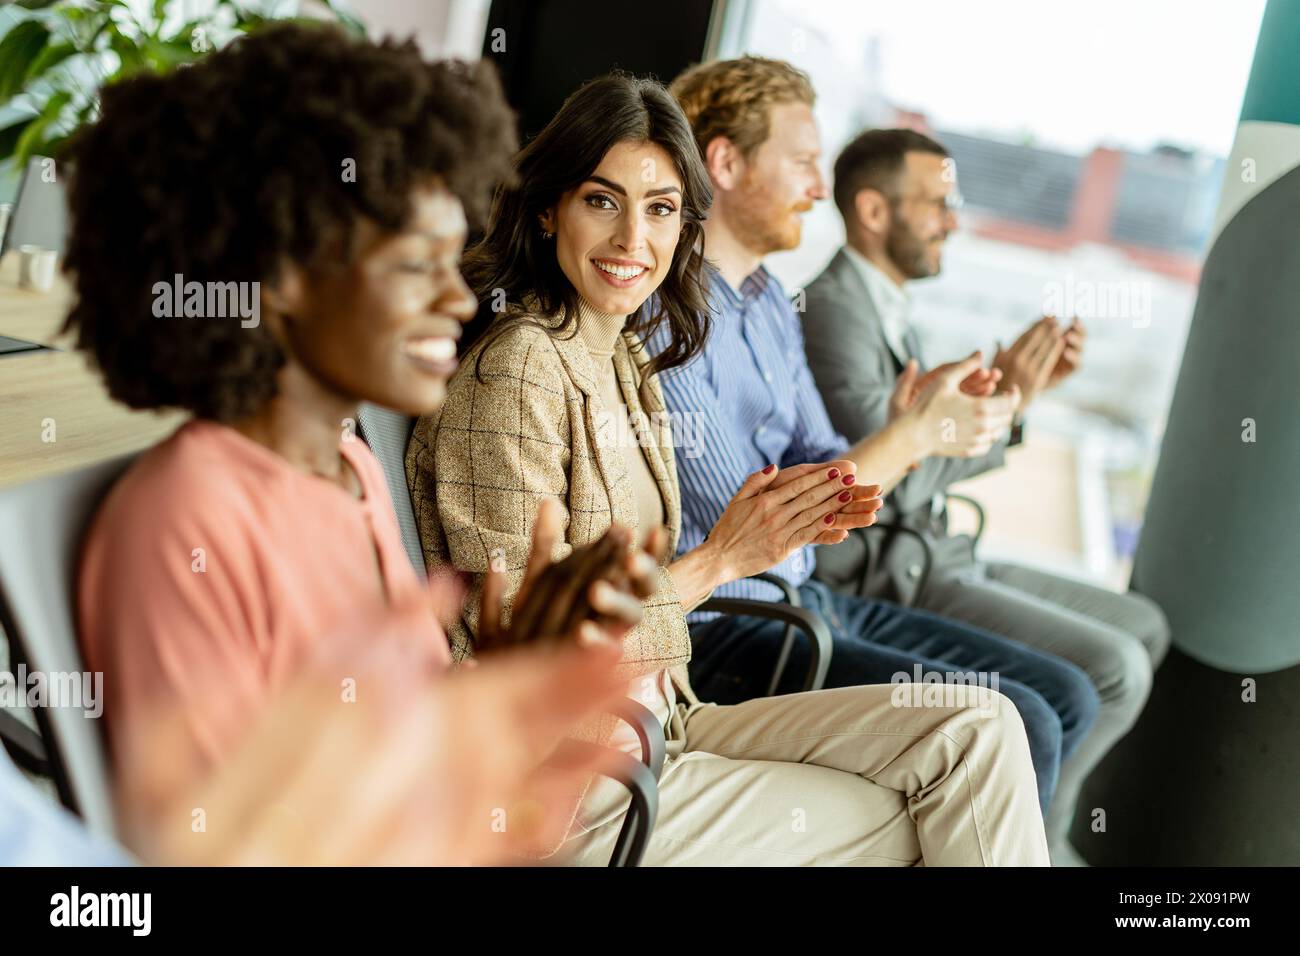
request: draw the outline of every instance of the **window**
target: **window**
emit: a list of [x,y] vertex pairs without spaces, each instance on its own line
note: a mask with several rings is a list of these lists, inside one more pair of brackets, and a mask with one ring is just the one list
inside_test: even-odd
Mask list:
[[[990,519],[981,549],[986,558],[1011,557],[1115,586],[1125,586],[1195,299],[1200,269],[1263,13],[1264,0],[1190,6],[1173,0],[1095,0],[1087,4],[1047,4],[1030,0],[864,4],[850,0],[732,0],[718,32],[721,58],[748,52],[789,60],[813,77],[827,175],[838,151],[851,136],[869,126],[909,126],[929,132],[951,151],[966,204],[937,278],[911,283],[912,311],[930,365],[1009,342],[1044,311],[1080,315],[1089,331],[1084,368],[1031,407],[1025,446],[1010,453],[1008,468],[975,479],[959,489],[983,502]],[[825,201],[806,217],[802,247],[773,257],[769,265],[790,291],[813,279],[843,240],[843,230],[833,204]]]

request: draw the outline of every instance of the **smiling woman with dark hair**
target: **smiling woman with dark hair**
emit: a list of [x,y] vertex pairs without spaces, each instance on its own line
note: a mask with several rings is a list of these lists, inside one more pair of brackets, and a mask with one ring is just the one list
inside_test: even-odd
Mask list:
[[[424,62],[413,43],[372,43],[320,25],[270,27],[169,75],[134,77],[104,90],[102,115],[73,145],[72,233],[67,262],[78,298],[67,323],[103,373],[111,395],[136,408],[184,408],[196,416],[136,462],[104,501],[85,544],[79,583],[79,631],[90,669],[105,672],[106,718],[120,784],[136,787],[152,714],[170,713],[206,766],[224,760],[252,721],[327,633],[343,626],[372,635],[396,605],[420,607],[427,627],[415,630],[430,668],[446,667],[451,658],[433,601],[407,559],[381,467],[350,428],[363,401],[415,416],[438,407],[454,364],[455,343],[475,304],[458,268],[467,230],[495,182],[509,175],[514,123],[490,66]],[[639,617],[639,598],[650,581],[618,554],[623,532],[566,566],[536,560],[528,598],[508,629],[493,629],[499,642],[590,634],[594,616],[616,633]],[[179,317],[161,317],[151,301],[158,285],[231,286],[258,304],[255,324],[197,301]]]
[[[653,275],[622,283],[632,292],[621,299],[636,306],[625,330],[644,340],[665,324],[670,328],[672,345],[653,359],[647,370],[648,375],[683,363],[702,348],[708,333],[707,283],[702,248],[702,224],[713,197],[707,173],[698,159],[689,127],[682,124],[680,109],[659,83],[614,73],[579,89],[566,106],[515,158],[517,178],[529,185],[526,189],[501,188],[496,194],[487,235],[465,255],[464,274],[477,296],[506,317],[557,316],[553,331],[564,336],[578,331],[579,304],[599,287],[607,298],[611,293],[595,264],[575,271],[579,281],[571,282],[556,255],[553,233],[537,229],[539,218],[564,194],[570,193],[596,170],[613,144],[640,140],[654,143],[659,151],[637,156],[639,181],[659,182],[670,167],[680,181],[645,194],[660,201],[649,206],[652,227],[673,238],[661,261],[653,263]],[[613,200],[590,196],[583,198],[594,211],[611,212]],[[641,292],[643,278],[656,280],[657,298],[647,301]],[[621,194],[619,185],[594,177],[593,183]],[[490,328],[493,337],[512,324],[501,320]],[[622,263],[623,267],[649,267],[648,263]]]
[[[491,569],[505,569],[511,590],[522,580],[538,500],[559,501],[565,551],[590,545],[616,523],[639,529],[653,555],[675,554],[682,504],[658,371],[690,361],[708,334],[700,224],[710,204],[707,176],[685,117],[662,86],[652,81],[611,74],[580,88],[516,160],[516,182],[498,191],[484,240],[469,252],[467,270],[477,294],[501,312],[449,384],[446,404],[416,425],[406,463],[427,555],[471,574],[478,590]],[[1019,864],[1047,862],[1025,729],[1014,706],[994,692],[978,706],[895,707],[891,686],[855,687],[719,706],[696,700],[684,668],[692,653],[685,615],[721,584],[768,569],[810,543],[832,543],[875,520],[878,486],[857,486],[851,461],[778,468],[773,464],[747,477],[703,544],[657,569],[658,589],[645,603],[643,621],[624,638],[623,672],[631,694],[653,710],[664,727],[670,753],[660,783],[660,814],[644,862],[688,864]],[[603,862],[622,822],[628,799],[602,783],[583,794],[568,838],[569,859],[581,863]],[[472,654],[484,629],[472,602],[450,633],[455,654]],[[585,729],[597,739],[637,752],[638,742],[606,722]],[[642,337],[667,328],[673,341],[653,360],[642,346]],[[791,811],[801,806],[816,826],[791,827]]]

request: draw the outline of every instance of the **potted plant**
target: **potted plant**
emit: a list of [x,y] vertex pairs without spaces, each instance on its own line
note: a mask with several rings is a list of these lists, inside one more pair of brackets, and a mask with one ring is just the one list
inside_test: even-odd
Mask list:
[[[25,10],[23,17],[0,40],[0,102],[18,115],[0,127],[0,164],[11,159],[20,169],[32,155],[58,158],[64,143],[77,127],[98,115],[99,89],[140,71],[165,71],[186,65],[233,38],[273,20],[300,19],[298,0],[38,0],[0,0],[0,6]],[[364,36],[365,26],[337,0],[314,0],[325,15]]]

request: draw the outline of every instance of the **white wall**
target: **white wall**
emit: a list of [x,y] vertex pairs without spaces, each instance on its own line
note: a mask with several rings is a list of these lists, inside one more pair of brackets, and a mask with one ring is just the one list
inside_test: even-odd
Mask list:
[[373,37],[389,34],[401,37],[413,35],[425,57],[457,57],[467,59],[479,59],[490,4],[490,0],[350,0],[349,6],[367,26]]

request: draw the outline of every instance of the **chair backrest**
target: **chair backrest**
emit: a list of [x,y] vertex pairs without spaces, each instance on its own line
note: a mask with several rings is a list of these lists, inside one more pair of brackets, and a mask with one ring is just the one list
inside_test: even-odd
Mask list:
[[[0,490],[0,624],[30,672],[41,671],[48,679],[55,674],[82,674],[85,670],[76,634],[75,599],[79,550],[88,525],[105,493],[136,457],[134,453],[76,471]],[[75,707],[39,707],[34,710],[61,798],[95,832],[112,838],[116,833],[105,743],[99,722]]]
[[376,405],[363,404],[358,415],[359,433],[382,465],[395,509],[404,547],[417,573],[423,576],[426,572],[423,551],[414,514],[405,468],[406,450],[416,419]]

